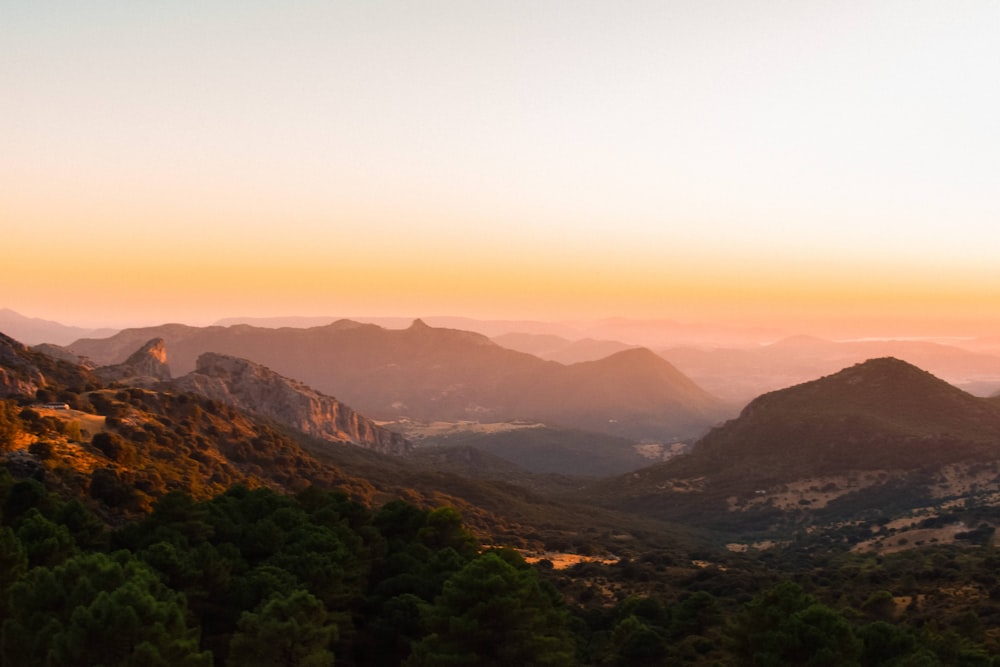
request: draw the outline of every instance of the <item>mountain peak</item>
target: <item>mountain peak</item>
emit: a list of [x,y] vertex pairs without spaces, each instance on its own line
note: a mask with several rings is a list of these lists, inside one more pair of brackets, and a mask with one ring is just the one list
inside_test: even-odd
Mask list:
[[606,360],[626,364],[670,363],[646,347],[634,347],[614,353],[605,357]]
[[148,384],[168,380],[172,377],[167,362],[167,353],[164,338],[156,337],[149,340],[133,353],[121,364],[100,367],[95,371],[102,380],[109,381],[128,381],[141,384]]
[[924,392],[936,395],[942,392],[947,394],[958,395],[966,393],[918,367],[894,357],[882,357],[867,360],[815,381],[821,388],[831,388],[835,386],[845,386],[860,399],[870,398],[872,393],[895,392],[909,394]]
[[871,359],[813,381],[765,394],[751,402],[737,419],[713,430],[694,448],[730,460],[757,458],[781,462],[782,466],[821,473],[848,468],[910,468],[937,460],[957,460],[980,455],[985,447],[992,447],[1000,433],[1000,410],[988,401],[971,395],[917,367],[893,357]]
[[141,362],[149,358],[161,365],[167,364],[167,354],[165,342],[163,338],[157,337],[150,340],[128,358],[127,363]]
[[432,328],[421,319],[416,317],[409,328],[411,330],[424,330]]

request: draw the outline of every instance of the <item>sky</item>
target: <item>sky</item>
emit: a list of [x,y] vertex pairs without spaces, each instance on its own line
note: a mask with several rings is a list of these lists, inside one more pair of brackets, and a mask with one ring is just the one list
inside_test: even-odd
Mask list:
[[1000,333],[1000,30],[1000,2],[706,0],[649,2],[420,0],[148,2],[0,0],[0,240],[4,284],[0,307],[69,324],[119,326],[179,321],[200,325],[231,316],[340,315],[566,319],[618,316],[779,327],[816,334],[848,322],[858,334]]

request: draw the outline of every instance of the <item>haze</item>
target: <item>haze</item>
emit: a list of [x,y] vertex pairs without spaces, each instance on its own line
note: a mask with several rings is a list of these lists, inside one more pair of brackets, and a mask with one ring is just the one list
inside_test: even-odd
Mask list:
[[555,319],[621,316],[778,327],[818,335],[976,335],[995,332],[999,323],[1000,173],[1000,4],[984,2],[635,2],[337,2],[97,3],[37,1],[0,6],[0,190],[5,306],[27,315],[95,326],[181,321],[200,325],[227,316],[346,314]]

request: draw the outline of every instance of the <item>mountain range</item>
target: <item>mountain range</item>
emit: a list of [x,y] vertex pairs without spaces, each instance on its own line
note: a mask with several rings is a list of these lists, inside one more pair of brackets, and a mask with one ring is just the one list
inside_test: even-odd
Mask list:
[[[463,330],[483,334],[503,347],[567,365],[587,361],[595,361],[632,347],[647,347],[657,352],[708,392],[739,407],[762,393],[800,383],[867,359],[883,356],[894,356],[914,364],[974,394],[985,396],[1000,390],[1000,337],[961,338],[828,340],[813,336],[789,335],[775,329],[726,327],[713,325],[680,323],[668,320],[640,320],[619,318],[591,321],[486,320],[462,317],[436,316],[422,320],[432,327]],[[65,345],[82,337],[104,338],[113,334],[113,329],[98,332],[24,316],[4,308],[0,312],[0,329],[29,344],[47,342]],[[224,328],[245,324],[258,328],[313,328],[331,325],[342,317],[227,318],[215,324]],[[413,320],[399,317],[365,317],[352,320],[391,329],[405,329]],[[130,352],[144,341],[135,339],[127,346]],[[189,360],[192,367],[197,354]]]
[[110,328],[91,328],[68,326],[54,321],[24,316],[8,308],[0,308],[0,330],[12,338],[24,344],[31,345],[46,343],[65,345],[82,337],[103,337],[113,335],[118,330]]
[[[680,347],[657,349],[658,353],[707,390],[726,399],[745,402],[765,392],[794,385],[868,359],[886,356],[896,357],[927,370],[955,385],[979,395],[986,395],[1000,388],[1000,356],[984,351],[930,341],[910,340],[882,340],[832,341],[809,336],[792,336],[769,344],[750,348],[726,348]],[[965,345],[975,348],[975,341],[966,341]]]
[[666,361],[647,350],[627,350],[598,361],[565,365],[504,348],[478,333],[431,327],[418,319],[405,329],[386,329],[375,325],[343,320],[322,327],[273,329],[241,325],[199,328],[176,324],[127,330],[105,339],[80,339],[66,349],[100,366],[118,364],[149,339],[162,338],[170,350],[172,370],[179,375],[193,371],[201,353],[212,352],[248,359],[342,400],[375,419],[389,420],[405,418],[427,421],[486,421],[535,420],[559,426],[591,430],[623,437],[669,442],[694,438],[732,412],[730,407],[703,390]]

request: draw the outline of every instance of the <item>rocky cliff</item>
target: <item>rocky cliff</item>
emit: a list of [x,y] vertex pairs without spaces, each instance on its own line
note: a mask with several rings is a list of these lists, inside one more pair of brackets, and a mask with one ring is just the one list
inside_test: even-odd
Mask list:
[[38,389],[46,386],[45,378],[37,367],[27,358],[28,348],[17,341],[0,333],[0,397],[15,396],[34,396]]
[[131,384],[155,384],[156,382],[169,380],[171,376],[170,370],[167,364],[167,353],[165,343],[162,338],[155,338],[148,341],[138,350],[131,355],[121,364],[99,367],[95,372],[98,377],[105,382],[120,381],[127,382]]
[[175,385],[180,389],[195,392],[290,426],[311,436],[334,442],[346,442],[382,453],[393,454],[407,454],[413,446],[404,437],[381,427],[334,398],[320,393],[300,382],[282,376],[264,366],[244,359],[213,353],[204,353],[198,359],[195,371],[175,381]]
[[0,332],[0,397],[11,396],[33,398],[39,390],[55,385],[79,389],[95,380],[89,369],[81,365],[68,363],[60,359],[30,348]]

